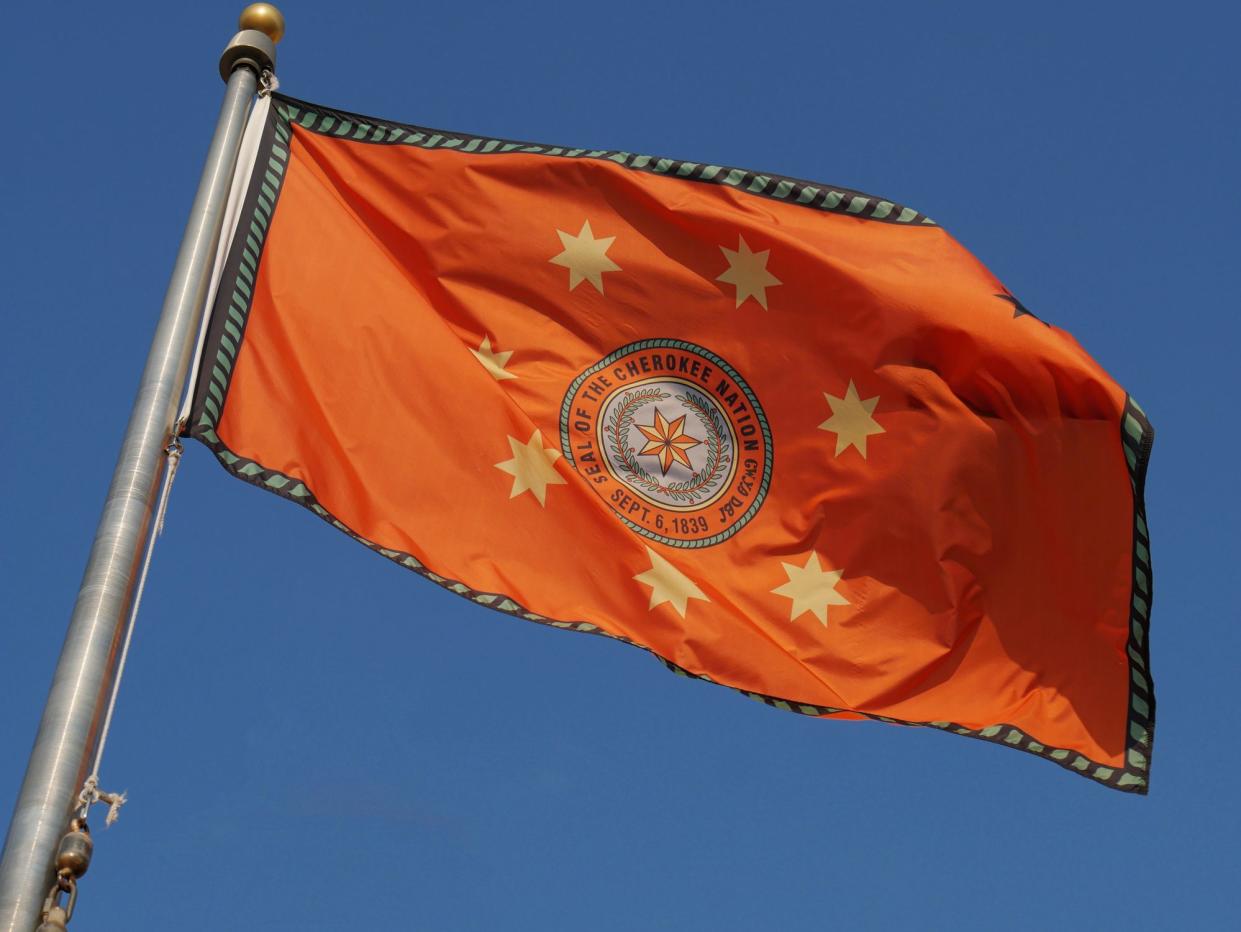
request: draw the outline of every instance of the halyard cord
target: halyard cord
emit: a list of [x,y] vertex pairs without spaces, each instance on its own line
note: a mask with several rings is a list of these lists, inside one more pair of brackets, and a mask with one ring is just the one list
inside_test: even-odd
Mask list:
[[169,461],[160,495],[139,581],[136,591],[91,773],[85,781],[78,798],[81,815],[84,819],[93,803],[102,801],[110,804],[105,825],[114,824],[126,799],[125,793],[110,793],[99,790],[99,771],[107,740],[118,694],[156,540],[163,532],[169,496],[183,450],[179,438],[188,420],[193,399],[193,392],[207,340],[212,309],[244,204],[245,197],[257,157],[263,129],[266,125],[271,104],[271,93],[279,87],[275,74],[265,70],[260,79],[259,99],[252,109],[245,128],[224,214],[224,220],[208,287],[199,335],[186,385],[187,389],[171,435],[173,439],[165,451]]
[[126,632],[91,772],[84,783],[78,798],[81,817],[85,819],[93,803],[101,801],[109,803],[109,810],[104,823],[109,826],[116,821],[121,807],[128,800],[125,793],[110,793],[99,790],[99,773],[136,623],[157,538],[162,534],[170,494],[184,448],[177,437],[182,425],[178,423],[173,433],[173,439],[165,451],[168,462],[157,505],[152,532],[148,540],[142,568],[126,628]]

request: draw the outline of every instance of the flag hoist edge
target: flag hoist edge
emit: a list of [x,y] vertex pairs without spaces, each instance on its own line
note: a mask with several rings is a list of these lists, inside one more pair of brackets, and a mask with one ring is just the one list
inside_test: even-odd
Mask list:
[[[244,335],[261,257],[286,170],[293,124],[305,131],[377,145],[446,149],[481,154],[537,154],[555,158],[608,160],[630,170],[664,175],[692,182],[730,186],[751,196],[781,200],[813,210],[841,213],[876,222],[907,225],[935,225],[931,219],[907,206],[848,189],[741,169],[614,151],[550,146],[449,132],[357,115],[275,94],[234,239],[224,268],[193,395],[192,415],[183,432],[207,446],[226,470],[238,478],[308,508],[325,521],[373,551],[459,595],[500,612],[557,628],[595,634],[643,647],[627,638],[608,632],[589,622],[549,618],[530,611],[501,593],[482,592],[441,575],[410,554],[362,537],[331,514],[302,482],[233,453],[215,433]],[[1152,425],[1136,402],[1127,397],[1118,437],[1127,462],[1133,497],[1132,591],[1127,652],[1131,675],[1124,766],[1108,767],[1073,751],[1041,744],[1021,729],[1002,722],[976,730],[945,721],[905,721],[867,713],[855,713],[885,723],[931,728],[1027,751],[1115,789],[1142,794],[1147,793],[1156,710],[1149,661],[1149,625],[1153,584],[1144,496],[1146,471],[1154,436]],[[765,705],[816,717],[854,710],[811,705],[786,698],[736,690]],[[680,675],[712,682],[709,676],[696,674],[660,657],[667,668]]]

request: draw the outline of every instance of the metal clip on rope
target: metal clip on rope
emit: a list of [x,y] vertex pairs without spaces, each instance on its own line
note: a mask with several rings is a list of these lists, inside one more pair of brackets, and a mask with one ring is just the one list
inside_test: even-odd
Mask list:
[[269,69],[264,69],[259,78],[259,86],[258,95],[260,98],[268,96],[279,88],[279,82],[273,71]]
[[84,820],[88,817],[90,807],[96,803],[101,802],[108,804],[109,808],[105,818],[105,826],[110,827],[118,819],[120,809],[127,801],[127,796],[125,792],[115,793],[104,791],[99,788],[97,774],[92,774],[86,781],[78,797],[79,811],[79,817]]

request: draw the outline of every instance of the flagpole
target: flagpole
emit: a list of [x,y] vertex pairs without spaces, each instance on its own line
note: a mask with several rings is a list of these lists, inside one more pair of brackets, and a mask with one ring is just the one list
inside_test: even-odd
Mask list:
[[240,29],[221,55],[220,70],[228,86],[172,274],[40,724],[8,830],[0,867],[0,931],[30,932],[40,920],[43,904],[54,880],[53,857],[71,815],[96,746],[102,713],[114,678],[117,657],[137,570],[149,533],[155,492],[163,475],[174,418],[199,327],[230,184],[248,111],[262,71],[274,69],[275,45],[283,31],[283,17],[269,4],[254,4],[241,14]]

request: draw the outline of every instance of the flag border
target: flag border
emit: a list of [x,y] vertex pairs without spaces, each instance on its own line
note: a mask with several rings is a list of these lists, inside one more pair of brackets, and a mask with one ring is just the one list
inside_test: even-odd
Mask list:
[[843,214],[867,220],[910,227],[937,227],[934,220],[910,207],[856,190],[768,172],[633,153],[621,150],[572,148],[441,130],[346,112],[275,93],[273,99],[289,121],[318,134],[374,144],[452,150],[477,154],[534,154],[559,158],[607,161],[631,170],[701,183],[731,187],[753,196],[778,200],[820,211]]
[[[1155,432],[1143,410],[1127,395],[1118,428],[1133,493],[1132,581],[1127,652],[1130,665],[1130,690],[1123,766],[1111,767],[1072,750],[1047,746],[1007,722],[973,730],[951,722],[913,722],[849,709],[828,707],[757,693],[717,682],[707,675],[684,669],[641,644],[588,622],[556,620],[531,611],[503,594],[480,591],[436,573],[412,555],[364,538],[330,513],[303,482],[236,454],[214,432],[224,407],[234,365],[241,348],[262,252],[286,171],[293,125],[311,132],[376,144],[403,144],[472,152],[505,152],[605,159],[627,168],[707,183],[727,184],[757,196],[776,197],[821,210],[837,211],[845,196],[869,199],[860,209],[838,211],[881,222],[934,225],[915,212],[916,221],[890,218],[897,205],[855,192],[842,193],[835,206],[828,206],[821,185],[721,167],[708,176],[680,172],[677,166],[701,165],[600,150],[577,150],[446,133],[346,113],[275,94],[263,133],[253,174],[215,305],[189,422],[183,433],[207,445],[225,470],[241,480],[299,504],[367,548],[457,594],[496,611],[560,629],[600,635],[645,649],[676,674],[719,684],[772,707],[820,718],[846,712],[884,723],[931,728],[1026,751],[1116,790],[1139,794],[1148,793],[1155,710],[1149,655],[1149,625],[1153,584],[1143,487]],[[893,204],[884,216],[874,215],[880,204]],[[807,190],[819,192],[803,201]]]

